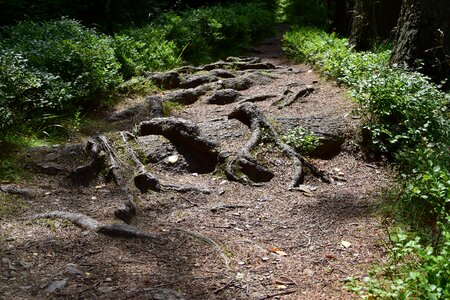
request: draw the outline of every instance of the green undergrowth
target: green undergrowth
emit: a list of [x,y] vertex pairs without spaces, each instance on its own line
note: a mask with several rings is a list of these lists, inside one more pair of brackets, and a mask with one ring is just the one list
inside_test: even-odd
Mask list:
[[67,120],[73,120],[78,112],[84,113],[96,107],[108,105],[124,95],[142,94],[155,89],[145,78],[148,72],[167,70],[185,63],[199,64],[209,62],[220,57],[238,54],[263,37],[273,33],[274,29],[274,14],[263,5],[263,1],[243,4],[236,3],[225,6],[218,5],[162,14],[145,26],[122,29],[114,34],[108,35],[83,25],[76,20],[65,18],[42,22],[32,21],[23,21],[11,26],[2,28],[0,32],[0,142],[13,135],[58,136]]
[[419,73],[411,72],[400,66],[389,66],[390,50],[383,50],[372,52],[356,52],[349,45],[348,40],[311,28],[296,28],[284,35],[284,49],[292,58],[311,64],[326,77],[336,80],[348,88],[350,96],[360,104],[361,113],[364,117],[364,137],[372,151],[383,155],[395,163],[398,176],[396,191],[390,202],[390,215],[401,229],[391,229],[387,263],[375,268],[364,278],[351,278],[348,287],[366,299],[382,298],[387,299],[448,299],[450,295],[450,129],[449,117],[450,95],[441,90],[439,85],[432,83],[429,78]]

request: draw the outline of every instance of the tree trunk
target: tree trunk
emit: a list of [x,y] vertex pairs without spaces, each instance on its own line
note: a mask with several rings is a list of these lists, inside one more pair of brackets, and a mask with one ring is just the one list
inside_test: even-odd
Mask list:
[[371,0],[356,0],[354,9],[350,42],[354,45],[357,50],[368,50],[377,42],[385,40],[389,38],[394,27],[396,25],[401,5],[401,0],[379,0],[375,1]]
[[344,35],[348,35],[349,31],[350,22],[349,1],[347,0],[336,0],[336,5],[334,14],[333,19],[333,30],[338,33]]
[[447,79],[450,75],[450,24],[449,20],[450,12],[450,6],[447,0],[403,0],[400,16],[397,27],[396,37],[391,62],[396,64],[405,63],[413,69],[418,70],[438,81],[443,79]]

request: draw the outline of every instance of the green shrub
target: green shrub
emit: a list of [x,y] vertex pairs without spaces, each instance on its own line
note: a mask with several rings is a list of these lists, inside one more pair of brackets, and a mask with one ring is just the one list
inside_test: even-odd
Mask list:
[[328,19],[328,15],[327,9],[321,1],[311,0],[279,0],[279,8],[280,10],[279,15],[280,21],[286,22],[292,25],[310,26],[314,26],[320,28],[327,28],[330,23]]
[[119,65],[114,56],[111,39],[84,27],[77,22],[72,20],[62,19],[45,23],[24,22],[5,29],[3,42],[0,46],[0,127],[3,133],[14,124],[22,125],[31,119],[36,119],[44,124],[46,119],[41,117],[45,114],[70,114],[81,105],[89,105],[93,99],[108,96],[122,80],[118,71]]
[[438,247],[427,246],[423,246],[418,237],[412,238],[402,231],[399,232],[392,237],[388,260],[383,266],[377,266],[365,277],[361,280],[353,278],[348,278],[349,282],[346,287],[360,295],[362,299],[450,299],[450,218],[447,218],[444,224],[440,224],[441,234]]
[[306,155],[310,153],[316,149],[320,144],[320,137],[317,136],[312,132],[302,127],[297,127],[287,131],[287,132],[280,137],[281,141],[285,143],[294,148],[297,152],[301,154]]
[[204,7],[197,9],[188,10],[178,14],[174,13],[168,13],[163,15],[158,22],[166,34],[166,39],[174,41],[184,58],[188,61],[196,64],[208,62],[223,56],[235,54],[251,45],[252,43],[273,32],[274,24],[274,18],[273,13],[263,8],[263,6],[253,3],[247,4],[234,4],[224,7],[220,6]]
[[167,41],[164,37],[164,33],[156,28],[151,26],[125,30],[114,37],[114,46],[116,58],[120,64],[120,73],[127,79],[133,76],[140,76],[146,71],[164,70],[172,68],[179,63],[179,53],[173,41]]
[[409,72],[388,66],[389,50],[378,53],[364,52],[356,52],[351,49],[346,39],[339,39],[333,34],[328,34],[318,29],[302,28],[287,33],[284,38],[284,47],[287,53],[299,60],[313,64],[328,77],[336,79],[350,87],[350,95],[361,104],[368,120],[365,126],[371,134],[371,138],[376,148],[386,154],[393,154],[405,147],[414,148],[421,144],[425,135],[428,142],[435,143],[439,141],[445,141],[449,134],[449,127],[448,114],[446,110],[450,102],[450,96],[443,92],[426,77],[418,73]]
[[58,111],[62,108],[64,103],[69,101],[73,98],[70,92],[72,88],[69,83],[64,82],[61,78],[50,73],[36,70],[30,66],[28,60],[21,54],[10,50],[0,49],[0,140],[9,132],[7,130],[18,123],[22,126],[26,125],[27,119],[33,116],[38,117],[44,113],[48,113],[52,111]]

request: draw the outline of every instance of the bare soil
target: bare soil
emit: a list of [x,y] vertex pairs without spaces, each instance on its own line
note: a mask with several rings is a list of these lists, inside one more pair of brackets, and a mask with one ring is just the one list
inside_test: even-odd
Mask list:
[[[288,187],[292,174],[292,162],[279,150],[269,145],[262,145],[254,155],[276,175],[272,180],[259,186],[245,185],[227,180],[220,172],[201,174],[191,173],[166,161],[169,155],[179,155],[171,148],[160,161],[146,165],[161,182],[208,189],[212,194],[167,192],[132,193],[138,206],[137,215],[132,225],[146,232],[157,234],[164,243],[146,239],[114,238],[77,227],[66,220],[38,219],[30,222],[23,217],[50,211],[65,211],[82,213],[105,223],[115,223],[113,210],[123,205],[123,191],[100,175],[86,187],[73,185],[67,178],[67,172],[87,162],[78,146],[60,146],[31,149],[26,159],[31,166],[41,162],[54,162],[65,170],[55,176],[38,173],[21,187],[30,190],[33,196],[8,196],[10,203],[21,208],[9,214],[0,215],[0,299],[170,299],[169,295],[156,297],[151,293],[165,291],[179,298],[194,299],[353,299],[354,295],[343,289],[344,279],[349,276],[362,276],[384,255],[382,244],[385,234],[379,219],[374,213],[374,207],[390,182],[390,170],[381,164],[366,161],[359,150],[359,119],[354,115],[355,104],[346,98],[344,91],[334,83],[319,77],[309,66],[296,64],[283,57],[278,38],[273,38],[257,48],[256,55],[276,65],[276,69],[258,72],[272,79],[269,84],[255,86],[240,92],[245,96],[268,94],[282,95],[286,87],[301,84],[314,86],[314,93],[280,110],[270,99],[255,104],[280,131],[296,122],[320,133],[338,132],[345,140],[339,151],[329,158],[308,158],[312,163],[335,179],[330,185],[310,174],[306,175],[303,191],[290,191]],[[250,129],[236,120],[228,120],[227,115],[238,104],[210,105],[204,103],[208,93],[198,101],[173,112],[174,116],[189,120],[198,125],[204,134],[219,141],[222,152],[237,153],[250,138]],[[143,151],[155,151],[168,141],[154,136]],[[150,138],[141,137],[142,144]]]

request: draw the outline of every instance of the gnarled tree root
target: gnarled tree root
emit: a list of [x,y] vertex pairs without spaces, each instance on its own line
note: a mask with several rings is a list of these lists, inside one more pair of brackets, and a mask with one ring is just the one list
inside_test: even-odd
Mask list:
[[[278,105],[278,109],[281,109],[289,106],[296,102],[298,100],[306,97],[315,91],[315,89],[311,86],[307,86],[295,92],[293,92],[289,89],[287,89],[284,93],[284,97],[273,102],[272,105]],[[280,105],[280,102],[284,102],[282,103]]]
[[307,167],[313,174],[325,182],[331,183],[333,179],[331,179],[309,162],[305,158],[299,154],[291,147],[281,141],[275,129],[270,125],[265,116],[257,107],[254,103],[245,102],[236,107],[228,116],[231,119],[237,119],[249,127],[252,132],[252,136],[237,157],[228,161],[226,168],[226,173],[229,179],[232,180],[245,183],[245,180],[237,176],[234,171],[236,163],[243,159],[255,162],[256,160],[252,157],[250,153],[258,144],[262,138],[262,132],[271,137],[273,141],[283,152],[286,155],[292,159],[294,164],[294,175],[289,187],[289,189],[293,189],[303,183],[304,181],[303,165]]
[[149,121],[141,122],[138,127],[138,134],[142,136],[145,135],[161,135],[170,140],[180,154],[184,156],[191,172],[202,173],[209,173],[214,171],[218,157],[218,144],[202,134],[197,126],[189,121],[179,118],[174,118],[156,118]]
[[55,211],[51,212],[38,214],[26,218],[26,220],[31,220],[47,218],[54,219],[61,219],[66,220],[81,228],[86,229],[109,236],[114,237],[136,238],[151,239],[156,241],[160,243],[162,242],[161,238],[156,235],[149,233],[144,232],[133,226],[125,224],[103,224],[92,218],[83,214],[63,211]]
[[161,185],[158,179],[153,176],[152,174],[147,171],[143,163],[139,159],[137,154],[128,142],[130,138],[134,139],[136,140],[135,136],[128,132],[120,132],[122,139],[131,159],[137,167],[138,171],[134,178],[134,183],[137,188],[143,193],[147,192],[150,190],[157,191],[161,191]]

